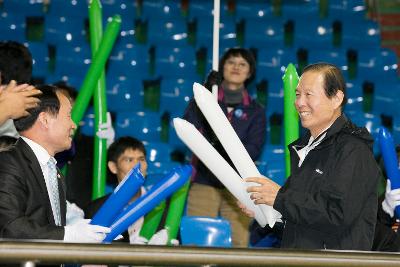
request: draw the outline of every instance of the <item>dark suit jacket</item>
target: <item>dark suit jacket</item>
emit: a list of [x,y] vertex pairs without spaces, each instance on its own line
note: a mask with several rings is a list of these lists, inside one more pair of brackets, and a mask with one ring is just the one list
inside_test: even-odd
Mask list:
[[[64,227],[55,225],[55,223],[45,182],[40,165],[34,153],[27,143],[20,138],[14,147],[7,151],[0,152],[0,238],[33,239],[45,239],[62,240],[64,236]],[[59,176],[58,183],[62,225],[65,225],[66,215],[66,204],[64,178],[58,171]]]

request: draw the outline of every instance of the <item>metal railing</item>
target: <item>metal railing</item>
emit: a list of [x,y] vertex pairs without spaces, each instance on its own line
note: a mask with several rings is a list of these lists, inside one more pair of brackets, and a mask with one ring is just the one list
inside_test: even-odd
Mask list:
[[33,266],[37,264],[56,264],[69,263],[92,264],[114,264],[160,266],[197,266],[201,265],[224,266],[320,266],[328,267],[335,266],[400,266],[400,254],[396,253],[365,252],[347,251],[310,251],[267,249],[212,248],[178,246],[174,247],[164,246],[127,245],[117,244],[74,244],[50,242],[28,242],[0,241],[0,263],[20,263],[24,266]]

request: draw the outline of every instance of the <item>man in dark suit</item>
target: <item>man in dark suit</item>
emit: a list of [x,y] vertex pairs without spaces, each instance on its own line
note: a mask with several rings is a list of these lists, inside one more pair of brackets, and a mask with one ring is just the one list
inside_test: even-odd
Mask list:
[[43,93],[37,97],[41,100],[38,106],[29,110],[30,115],[14,120],[15,127],[21,136],[15,145],[7,151],[0,152],[0,238],[30,239],[44,239],[63,240],[67,242],[101,242],[110,229],[105,227],[90,224],[90,220],[77,220],[71,225],[66,225],[66,217],[68,210],[66,203],[64,179],[55,166],[56,162],[54,158],[55,153],[65,150],[70,148],[73,134],[76,127],[71,118],[71,104],[67,97],[59,91],[57,87],[44,85],[36,87]]

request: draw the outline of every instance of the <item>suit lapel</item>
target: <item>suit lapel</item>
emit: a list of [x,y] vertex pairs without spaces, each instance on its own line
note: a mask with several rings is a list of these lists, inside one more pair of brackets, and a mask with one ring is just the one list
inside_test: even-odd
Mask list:
[[40,164],[34,153],[27,143],[20,138],[16,144],[17,147],[19,148],[26,159],[33,174],[34,179],[36,179],[36,181],[39,185],[42,192],[38,192],[40,196],[40,197],[44,198],[47,207],[46,210],[47,215],[48,219],[51,224],[55,224],[54,218],[48,193],[45,181]]

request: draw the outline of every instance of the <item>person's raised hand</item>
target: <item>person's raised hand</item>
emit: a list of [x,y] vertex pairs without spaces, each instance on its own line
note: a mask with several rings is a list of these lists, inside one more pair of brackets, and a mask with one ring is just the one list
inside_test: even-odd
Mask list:
[[26,84],[17,85],[17,84],[13,79],[9,84],[2,88],[0,95],[0,104],[2,108],[7,115],[7,119],[16,119],[25,116],[29,115],[28,110],[37,106],[40,100],[34,96],[41,94],[41,91],[35,88],[34,86]]

